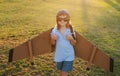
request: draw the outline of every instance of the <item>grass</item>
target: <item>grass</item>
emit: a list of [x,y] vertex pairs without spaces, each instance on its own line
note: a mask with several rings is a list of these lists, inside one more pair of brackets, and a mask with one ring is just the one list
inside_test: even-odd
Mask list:
[[34,0],[36,1],[30,0],[22,0],[24,1],[18,0],[0,0],[0,75],[4,76],[19,75],[29,76],[33,75],[52,76],[58,76],[58,71],[56,71],[55,63],[53,61],[53,53],[44,55],[42,56],[35,57],[35,65],[32,66],[28,60],[29,59],[25,59],[11,63],[7,63],[8,54],[8,50],[11,48],[16,46],[28,40],[29,39],[34,37],[40,33],[47,30],[52,27],[56,24],[55,19],[55,18],[57,11],[64,8],[69,10],[71,17],[72,24],[74,25],[74,29],[91,41],[91,42],[95,44],[115,60],[114,65],[114,73],[111,73],[107,72],[100,68],[92,64],[91,71],[88,72],[85,70],[86,66],[85,67],[86,62],[78,58],[75,59],[75,62],[73,71],[69,73],[70,75],[71,76],[87,76],[85,75],[92,76],[119,76],[120,72],[119,73],[120,67],[120,58],[119,60],[120,54],[120,1],[118,0],[99,0],[101,1],[95,0],[74,0],[76,1],[70,0],[63,0],[59,1],[53,0]]

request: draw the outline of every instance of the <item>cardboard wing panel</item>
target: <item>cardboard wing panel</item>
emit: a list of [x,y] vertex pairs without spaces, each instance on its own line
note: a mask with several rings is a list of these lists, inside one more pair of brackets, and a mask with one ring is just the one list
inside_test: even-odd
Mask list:
[[30,46],[31,45],[30,49],[31,47],[33,56],[42,55],[40,54],[48,53],[52,51],[52,49],[50,41],[50,35],[51,29],[49,30],[44,32],[38,36],[22,44],[18,46],[13,49],[10,49],[9,53],[9,57],[8,61],[10,62],[18,60],[25,58],[29,58],[30,56],[30,52],[29,47],[28,44],[29,46],[29,41],[31,41],[31,42]]
[[[26,42],[22,44],[13,49],[13,54],[11,55],[13,55],[11,60],[13,61],[25,58],[29,57],[28,44],[27,42]],[[11,52],[11,51],[10,50],[10,52]]]
[[[94,45],[89,41],[82,36],[76,32],[76,37],[77,43],[75,47],[75,54],[76,56],[81,58],[89,62],[93,51],[95,51],[92,49],[96,46]],[[113,59],[111,58],[106,54],[98,48],[96,48],[96,52],[94,57],[92,61],[93,64],[97,65],[102,68],[107,69],[105,70],[109,71],[113,72]]]
[[91,54],[93,49],[93,45],[87,40],[84,38],[82,37],[84,36],[82,36],[76,32],[76,39],[77,43],[75,47],[75,54],[76,56],[81,58],[87,61],[89,61],[90,55]]
[[93,63],[100,67],[104,68],[105,70],[113,72],[113,59],[106,54],[98,48],[97,49],[95,56],[93,60]]
[[40,54],[49,53],[53,50],[50,49],[52,49],[50,41],[50,34],[51,30],[49,30],[41,34],[35,38],[34,38],[31,40],[32,44],[33,56],[42,55]]

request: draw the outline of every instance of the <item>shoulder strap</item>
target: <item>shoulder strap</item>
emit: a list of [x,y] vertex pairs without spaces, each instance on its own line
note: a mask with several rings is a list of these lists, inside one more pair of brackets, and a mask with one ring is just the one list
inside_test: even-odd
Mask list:
[[70,29],[72,34],[72,36],[74,39],[75,41],[75,38],[72,25],[70,25]]

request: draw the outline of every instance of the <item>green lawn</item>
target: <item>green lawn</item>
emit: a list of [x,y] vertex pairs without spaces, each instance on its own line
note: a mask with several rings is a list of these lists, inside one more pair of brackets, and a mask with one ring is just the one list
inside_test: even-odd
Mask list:
[[8,50],[11,48],[16,46],[38,35],[42,32],[47,30],[54,26],[56,24],[56,20],[55,19],[57,11],[61,9],[68,9],[70,13],[71,17],[71,21],[74,27],[74,29],[84,36],[93,43],[95,44],[101,49],[114,59],[114,72],[112,73],[106,72],[105,70],[93,65],[92,66],[90,71],[86,71],[86,65],[85,67],[86,62],[78,58],[75,59],[74,67],[73,71],[69,73],[69,76],[119,76],[120,74],[119,69],[120,71],[120,18],[120,0],[59,0],[8,0],[0,0],[0,76],[10,76],[14,75],[14,76],[18,75],[25,76],[33,76],[37,75],[48,76],[59,76],[58,70],[57,72],[54,61],[53,63],[54,53],[48,54],[41,56],[35,57],[35,64],[33,67],[28,60],[29,59],[25,59],[11,63],[7,63],[8,54]]

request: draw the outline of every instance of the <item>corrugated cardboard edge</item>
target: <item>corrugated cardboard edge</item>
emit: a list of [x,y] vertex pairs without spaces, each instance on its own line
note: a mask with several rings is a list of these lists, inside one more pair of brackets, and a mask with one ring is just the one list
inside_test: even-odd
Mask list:
[[113,72],[114,61],[110,56],[110,72]]
[[8,62],[12,62],[13,54],[14,48],[13,48],[9,50],[9,57]]

